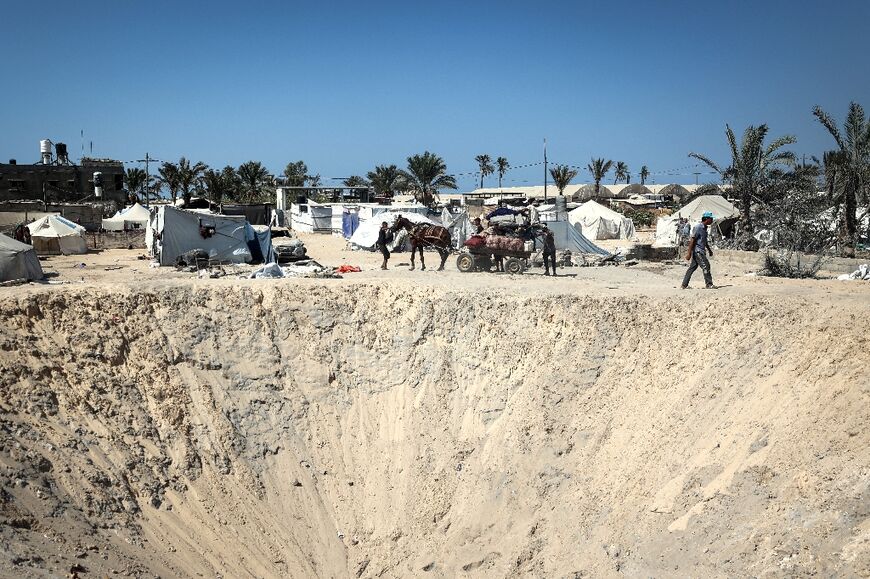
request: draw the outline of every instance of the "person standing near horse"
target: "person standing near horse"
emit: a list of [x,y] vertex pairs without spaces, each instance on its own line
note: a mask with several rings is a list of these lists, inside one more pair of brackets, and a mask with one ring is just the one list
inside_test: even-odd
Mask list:
[[442,226],[423,223],[413,223],[408,218],[398,215],[390,231],[394,232],[404,228],[408,233],[411,245],[411,271],[415,270],[415,256],[419,250],[421,269],[425,270],[424,254],[423,253],[424,247],[433,247],[439,254],[441,261],[438,271],[442,271],[452,248],[452,240],[449,230]]
[[382,224],[378,234],[378,238],[376,246],[381,252],[383,257],[383,263],[381,267],[382,270],[387,270],[387,264],[390,257],[390,253],[387,246],[393,239],[393,234],[389,227],[388,223],[385,220]]
[[556,251],[554,235],[553,234],[546,224],[541,226],[543,237],[543,256],[545,271],[545,275],[550,275],[549,270],[549,265],[552,264],[552,275],[556,277]]
[[702,217],[702,221],[693,228],[689,243],[688,250],[685,258],[691,261],[682,283],[682,289],[688,289],[691,278],[694,272],[700,267],[702,271],[705,281],[706,289],[716,289],[712,279],[710,263],[706,255],[707,251],[712,258],[713,252],[708,242],[708,233],[707,229],[712,223],[714,218],[712,212],[705,212]]

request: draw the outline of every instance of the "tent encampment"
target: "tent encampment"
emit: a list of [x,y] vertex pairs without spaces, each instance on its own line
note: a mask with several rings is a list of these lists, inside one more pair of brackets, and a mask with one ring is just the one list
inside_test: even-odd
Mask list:
[[728,201],[720,195],[704,195],[696,198],[676,212],[669,216],[659,218],[656,225],[656,232],[654,246],[659,247],[674,247],[677,243],[677,225],[680,217],[688,220],[691,227],[700,222],[704,212],[712,212],[714,217],[713,228],[714,232],[719,231],[719,227],[724,221],[736,219],[739,215],[738,210]]
[[253,257],[247,243],[253,233],[244,217],[222,215],[181,209],[166,205],[159,208],[149,222],[146,233],[146,243],[159,265],[174,265],[178,257],[189,251],[200,249],[209,254],[211,260],[234,263],[249,263]]
[[52,215],[47,215],[27,225],[30,232],[34,248],[38,254],[83,254],[87,252],[87,244],[84,236],[85,228],[60,216]]
[[44,277],[40,262],[33,247],[4,235],[0,234],[0,282],[22,279],[29,280],[38,280]]
[[110,218],[104,218],[102,221],[102,228],[107,231],[122,231],[132,229],[146,229],[150,216],[150,211],[138,203],[119,211]]
[[635,235],[635,228],[631,219],[594,201],[590,200],[568,213],[568,221],[573,225],[580,228],[583,235],[590,240],[617,239],[632,239]]
[[[387,222],[391,227],[395,222],[396,218],[400,215],[406,218],[413,223],[423,223],[437,225],[434,221],[419,213],[396,211],[387,211],[376,214],[364,222],[361,222],[348,241],[351,244],[363,249],[374,250],[377,240],[380,227],[382,222]],[[404,236],[397,235],[393,245],[398,247],[400,240],[404,239]]]

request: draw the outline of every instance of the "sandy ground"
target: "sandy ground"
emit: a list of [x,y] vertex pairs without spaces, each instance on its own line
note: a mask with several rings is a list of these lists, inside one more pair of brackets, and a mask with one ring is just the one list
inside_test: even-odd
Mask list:
[[644,263],[631,267],[565,268],[555,280],[536,270],[520,275],[459,273],[451,257],[445,271],[407,271],[408,254],[395,255],[387,272],[381,271],[379,254],[348,251],[340,237],[303,236],[311,255],[329,267],[348,263],[364,270],[339,279],[203,279],[136,259],[140,252],[120,250],[43,261],[54,282],[0,289],[0,577],[271,577],[752,577],[870,576],[870,381],[867,377],[870,285],[860,282],[767,280],[713,259],[719,290],[679,290],[684,265]]

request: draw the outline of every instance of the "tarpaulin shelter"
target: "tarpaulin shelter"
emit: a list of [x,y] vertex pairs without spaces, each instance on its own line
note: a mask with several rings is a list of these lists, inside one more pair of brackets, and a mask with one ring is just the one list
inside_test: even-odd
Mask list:
[[87,252],[87,245],[84,235],[85,231],[83,227],[60,216],[52,215],[47,215],[27,225],[30,232],[34,248],[38,254],[83,254]]
[[110,218],[104,218],[102,221],[102,228],[107,231],[122,231],[132,229],[145,229],[150,219],[150,211],[138,203],[119,211]]
[[690,227],[700,222],[704,212],[710,212],[714,215],[713,231],[721,234],[720,226],[723,222],[739,218],[739,212],[730,202],[720,195],[704,195],[696,198],[676,212],[669,216],[659,218],[656,227],[656,233],[654,245],[660,247],[672,247],[677,245],[677,225],[681,217],[688,220]]
[[576,227],[579,227],[583,235],[589,240],[618,239],[629,239],[635,237],[635,228],[632,220],[617,212],[594,201],[589,200],[567,214],[569,222]]
[[253,225],[247,224],[246,236],[253,263],[267,263],[275,261],[271,238],[271,228],[267,225]]
[[0,234],[0,282],[22,279],[31,280],[38,280],[44,277],[40,262],[33,247],[4,235]]
[[677,226],[680,218],[685,218],[691,227],[700,222],[704,213],[709,211],[713,214],[714,219],[711,231],[714,237],[721,237],[723,233],[721,227],[726,222],[732,222],[739,217],[739,211],[728,201],[720,195],[704,195],[696,198],[672,215],[659,218],[656,225],[656,232],[654,245],[658,247],[671,247],[676,246],[678,237]]
[[599,247],[593,243],[568,221],[552,221],[546,223],[547,227],[553,232],[556,248],[560,250],[568,249],[575,252],[608,256],[609,252]]
[[160,265],[174,265],[178,257],[187,252],[198,249],[205,251],[211,260],[234,263],[248,263],[253,259],[247,242],[254,237],[253,230],[244,217],[213,214],[214,213],[181,209],[167,205],[159,208],[150,220],[146,234],[146,242],[153,255]]
[[349,239],[354,234],[360,223],[359,214],[358,210],[345,209],[342,216],[342,231],[344,238]]
[[468,240],[474,232],[472,224],[467,211],[463,210],[453,215],[445,206],[442,211],[441,217],[442,225],[450,231],[452,243],[455,249],[463,246],[464,242]]

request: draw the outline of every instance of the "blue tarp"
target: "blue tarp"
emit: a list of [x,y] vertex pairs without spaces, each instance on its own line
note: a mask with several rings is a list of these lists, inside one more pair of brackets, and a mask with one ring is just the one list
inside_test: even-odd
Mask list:
[[271,232],[269,226],[253,226],[246,222],[245,233],[245,237],[251,253],[253,263],[267,263],[275,261],[271,239]]
[[359,214],[356,212],[345,211],[343,214],[342,225],[343,235],[346,239],[351,237],[358,227],[359,225]]

